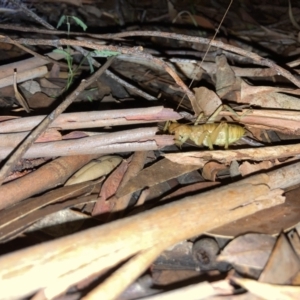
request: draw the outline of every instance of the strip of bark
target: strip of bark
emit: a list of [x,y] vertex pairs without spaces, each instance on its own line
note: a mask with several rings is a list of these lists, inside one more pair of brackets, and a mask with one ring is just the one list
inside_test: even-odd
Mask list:
[[[165,108],[162,106],[157,106],[155,107],[117,110],[97,111],[61,114],[49,127],[59,128],[61,130],[72,130],[82,128],[92,128],[109,126],[126,125],[154,122],[161,122],[169,120],[176,120],[182,117],[171,109]],[[0,122],[0,133],[8,133],[26,131],[31,130],[39,124],[46,116],[43,115],[37,116],[16,119]]]
[[207,162],[212,160],[227,164],[234,160],[240,161],[247,160],[261,161],[268,160],[285,158],[290,157],[299,157],[300,153],[300,144],[290,145],[275,146],[256,148],[234,150],[217,150],[190,152],[175,153],[163,154],[166,158],[174,162],[181,164],[185,164],[198,165],[201,169]]
[[54,187],[64,184],[69,177],[79,169],[93,159],[99,157],[99,155],[80,155],[82,156],[62,157],[57,159],[41,167],[37,170],[25,176],[4,185],[0,187],[0,210],[36,194],[41,193]]

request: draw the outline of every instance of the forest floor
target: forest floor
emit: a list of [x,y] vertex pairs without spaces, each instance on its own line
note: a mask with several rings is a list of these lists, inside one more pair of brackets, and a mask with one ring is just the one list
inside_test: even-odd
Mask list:
[[0,162],[0,299],[106,299],[228,299],[238,300],[267,299],[299,299],[300,289],[300,66],[300,2],[283,0],[189,1],[82,0],[22,1],[0,1]]

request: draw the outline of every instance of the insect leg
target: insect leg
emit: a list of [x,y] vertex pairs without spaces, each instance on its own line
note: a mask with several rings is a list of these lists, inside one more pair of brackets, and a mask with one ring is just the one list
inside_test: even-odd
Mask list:
[[170,121],[167,121],[164,126],[163,131],[164,132],[168,131],[170,125]]
[[195,142],[196,145],[201,146],[203,145],[205,139],[206,139],[207,145],[211,151],[212,149],[213,151],[213,144],[211,140],[211,132],[210,134],[209,130],[205,130],[199,135],[197,135],[191,139]]
[[220,135],[219,137],[221,131],[224,130],[225,134],[225,149],[227,149],[229,144],[229,127],[227,123],[225,122],[221,122],[212,132],[210,135],[210,137],[212,145],[217,144],[219,145],[222,144],[218,139],[220,139]]
[[237,112],[233,110],[230,106],[226,105],[220,105],[216,110],[209,118],[207,122],[208,123],[213,123],[217,120],[216,119],[222,110],[225,109],[230,112],[234,114],[235,117],[239,120],[244,116],[250,112],[251,112],[251,109],[248,110],[241,115],[237,114]]
[[240,121],[241,118],[246,115],[250,113],[252,110],[251,108],[247,110],[243,113],[241,115],[237,114],[237,112],[231,108],[231,107],[227,105],[223,105],[224,108],[230,112],[233,113],[236,118]]
[[215,122],[218,115],[219,115],[223,108],[223,105],[220,105],[216,110],[209,118],[207,121],[207,123],[213,123]]
[[200,113],[195,122],[194,125],[198,125],[199,121],[200,121],[204,114],[202,113]]

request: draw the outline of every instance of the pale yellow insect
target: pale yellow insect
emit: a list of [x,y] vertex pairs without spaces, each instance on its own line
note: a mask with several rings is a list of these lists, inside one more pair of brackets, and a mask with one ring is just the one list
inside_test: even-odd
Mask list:
[[180,124],[176,122],[171,122],[166,124],[166,130],[171,134],[175,134],[175,143],[180,146],[189,139],[199,146],[203,145],[209,147],[212,151],[213,145],[224,146],[226,150],[229,145],[237,141],[244,136],[246,132],[243,127],[235,124],[230,124],[225,122],[217,123],[212,123],[218,115],[222,109],[226,109],[234,113],[237,117],[241,117],[235,113],[231,108],[225,105],[221,105],[208,120],[208,123],[200,125],[192,125]]
[[170,134],[175,134],[175,143],[180,146],[189,139],[193,141],[198,146],[204,145],[208,147],[212,150],[214,145],[223,146],[227,149],[229,145],[237,141],[244,136],[246,132],[244,128],[238,125],[233,124],[229,124],[225,122],[217,123],[209,123],[201,125],[192,125],[180,124],[176,122],[171,122],[167,128]]

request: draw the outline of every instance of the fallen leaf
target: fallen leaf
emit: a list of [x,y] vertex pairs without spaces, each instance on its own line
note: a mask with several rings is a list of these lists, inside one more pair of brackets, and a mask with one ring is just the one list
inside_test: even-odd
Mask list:
[[254,275],[259,274],[266,264],[276,241],[276,238],[265,234],[260,234],[250,233],[238,237],[231,241],[224,249],[217,259],[219,261],[225,261],[230,263],[241,272],[247,275]]

